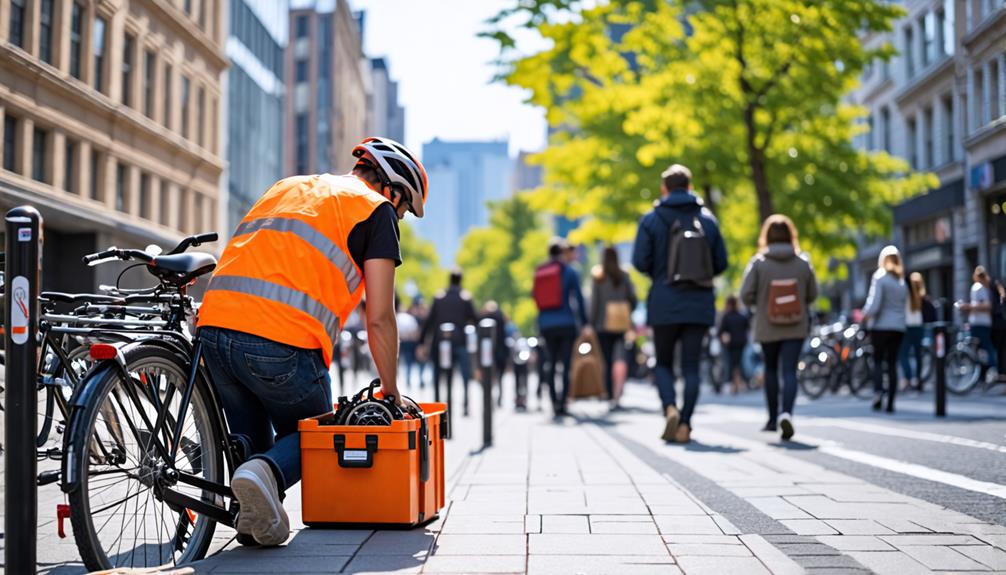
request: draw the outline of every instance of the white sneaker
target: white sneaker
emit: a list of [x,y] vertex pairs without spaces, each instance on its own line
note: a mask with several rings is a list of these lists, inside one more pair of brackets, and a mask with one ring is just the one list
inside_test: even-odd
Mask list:
[[795,432],[791,414],[787,413],[781,413],[779,420],[779,426],[781,430],[781,438],[784,440],[788,440],[792,438]]
[[289,519],[280,499],[276,479],[268,463],[260,459],[253,459],[238,467],[231,481],[231,488],[240,505],[236,528],[238,533],[251,534],[261,546],[276,546],[285,542],[290,532]]

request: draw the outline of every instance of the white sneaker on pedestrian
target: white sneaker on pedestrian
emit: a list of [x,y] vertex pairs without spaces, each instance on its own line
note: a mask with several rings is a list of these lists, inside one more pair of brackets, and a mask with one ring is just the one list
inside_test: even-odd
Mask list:
[[231,481],[231,488],[240,505],[236,528],[238,533],[251,534],[261,546],[276,546],[285,542],[290,532],[289,519],[280,499],[276,479],[269,464],[261,459],[253,459],[238,467]]
[[790,440],[793,436],[795,432],[792,420],[792,416],[788,413],[782,413],[779,419],[779,426],[781,430],[781,438],[784,440]]

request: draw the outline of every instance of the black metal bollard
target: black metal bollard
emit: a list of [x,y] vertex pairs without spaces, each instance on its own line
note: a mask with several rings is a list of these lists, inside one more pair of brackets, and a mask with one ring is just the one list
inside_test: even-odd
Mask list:
[[478,328],[480,365],[482,369],[483,415],[483,446],[489,448],[492,444],[492,424],[493,398],[493,390],[495,338],[496,321],[490,317],[480,321]]
[[38,299],[41,266],[43,221],[38,211],[29,205],[11,209],[6,215],[6,243],[4,313],[6,329],[4,340],[6,352],[5,371],[6,396],[5,415],[6,448],[5,452],[5,500],[7,504],[4,528],[5,537],[6,569],[8,573],[35,573],[37,550],[36,545],[38,508],[36,443],[37,423],[37,390],[36,386]]
[[515,343],[512,362],[515,382],[515,408],[519,411],[525,411],[527,407],[527,399],[529,368],[529,363],[531,359],[531,349],[527,341],[523,337]]
[[946,350],[946,323],[941,321],[933,324],[933,351],[934,363],[933,367],[935,378],[935,415],[938,417],[946,417],[946,397],[947,393],[945,364]]
[[[478,352],[478,335],[475,325],[466,325],[464,329],[466,350],[468,356],[469,366],[474,365],[478,360],[477,354]],[[462,371],[461,375],[463,382],[463,416],[469,417],[469,382]]]
[[[454,353],[453,352],[453,339],[455,328],[455,324],[448,322],[439,325],[440,335],[438,357],[440,372],[446,386],[446,397],[448,424],[448,429],[453,430],[453,424],[452,420],[453,414],[452,404],[453,392]],[[440,402],[440,389],[441,381],[434,382],[435,388],[435,401]]]

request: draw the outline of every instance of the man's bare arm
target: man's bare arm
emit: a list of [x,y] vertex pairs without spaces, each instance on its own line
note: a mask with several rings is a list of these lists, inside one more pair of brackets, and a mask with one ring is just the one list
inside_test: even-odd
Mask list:
[[394,305],[395,261],[388,259],[372,259],[364,261],[364,273],[366,284],[366,317],[369,347],[382,384],[382,390],[385,395],[392,395],[400,399],[397,383],[397,373],[399,341]]

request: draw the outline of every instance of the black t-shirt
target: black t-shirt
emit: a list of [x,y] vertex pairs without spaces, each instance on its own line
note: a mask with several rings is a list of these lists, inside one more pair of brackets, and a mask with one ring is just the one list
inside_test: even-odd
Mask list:
[[396,267],[402,263],[400,247],[400,235],[397,214],[390,203],[384,203],[376,209],[368,219],[356,225],[351,232],[348,239],[348,247],[352,258],[358,267],[363,270],[365,260],[376,259],[390,259],[396,262]]

